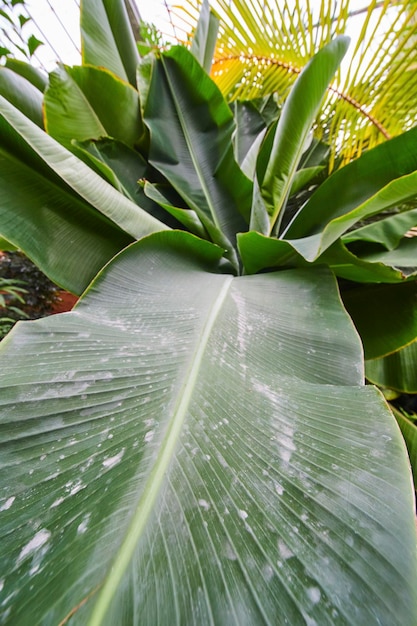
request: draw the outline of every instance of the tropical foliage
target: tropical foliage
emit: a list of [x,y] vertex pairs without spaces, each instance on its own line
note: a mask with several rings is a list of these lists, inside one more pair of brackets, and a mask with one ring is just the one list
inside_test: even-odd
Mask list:
[[25,0],[0,0],[0,59],[18,56],[25,59],[30,60],[37,50],[43,43],[33,34],[29,34],[28,29],[28,22],[30,26],[31,18],[25,9]]
[[[316,51],[340,34],[352,32],[355,42],[331,84],[317,120],[316,135],[322,138],[330,138],[332,164],[345,163],[370,148],[412,127],[417,121],[416,97],[417,81],[415,69],[417,60],[417,4],[408,0],[393,1],[389,0],[364,2],[358,6],[350,0],[321,0],[314,2],[293,2],[285,0],[232,0],[213,0],[212,7],[220,19],[219,36],[212,65],[212,76],[227,98],[246,99],[267,95],[276,91],[283,102],[291,86],[307,62]],[[182,9],[178,9],[174,15],[175,32],[180,33],[182,27],[186,33],[195,27],[202,0],[186,0]]]
[[[232,108],[208,73],[218,22],[205,3],[190,51],[181,45],[140,58],[122,1],[85,0],[82,7],[83,66],[58,66],[44,88],[38,77],[20,65],[0,71],[0,234],[8,243],[24,250],[54,281],[82,296],[73,312],[33,322],[20,322],[2,343],[2,359],[14,367],[2,368],[0,404],[3,470],[1,481],[2,622],[6,624],[291,624],[414,624],[417,620],[417,563],[414,500],[405,445],[398,426],[380,391],[364,383],[364,351],[370,361],[407,347],[417,335],[414,317],[405,315],[415,296],[415,240],[402,237],[417,222],[413,207],[388,216],[386,211],[407,203],[417,192],[416,132],[415,128],[369,151],[326,179],[326,146],[311,134],[329,85],[348,48],[347,37],[336,37],[312,57],[283,104],[271,98],[235,102]],[[385,296],[398,303],[386,317],[378,304]],[[379,328],[390,327],[386,339],[373,332],[372,316]]]

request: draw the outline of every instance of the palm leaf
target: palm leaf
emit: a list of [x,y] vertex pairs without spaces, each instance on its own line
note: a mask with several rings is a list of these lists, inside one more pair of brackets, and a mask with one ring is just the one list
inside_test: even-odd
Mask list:
[[[334,166],[335,154],[341,157],[340,163],[344,164],[364,151],[404,131],[417,121],[417,75],[414,71],[417,61],[417,4],[405,0],[377,2],[373,0],[366,9],[353,11],[351,0],[323,0],[314,4],[307,0],[294,3],[287,0],[232,0],[213,0],[212,6],[220,20],[219,37],[212,68],[212,76],[228,99],[249,99],[275,92],[280,100],[285,99],[293,82],[311,57],[322,47],[341,33],[359,35],[344,65],[329,89],[327,98],[317,116],[316,136],[328,138],[332,144],[331,166]],[[201,0],[187,0],[177,15],[192,31],[195,27]]]

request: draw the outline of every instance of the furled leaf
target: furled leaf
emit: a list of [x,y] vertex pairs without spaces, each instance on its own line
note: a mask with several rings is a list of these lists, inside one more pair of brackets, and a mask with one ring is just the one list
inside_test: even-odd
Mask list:
[[2,620],[18,626],[29,623],[90,625],[107,624],[292,624],[397,624],[413,626],[417,619],[417,571],[411,485],[404,443],[380,393],[362,384],[361,347],[351,322],[341,306],[333,278],[325,271],[293,271],[236,278],[212,272],[220,252],[211,245],[184,233],[169,232],[151,236],[128,248],[104,269],[73,312],[31,323],[20,323],[3,344],[2,359],[13,358],[14,370],[1,370],[2,514]]
[[203,0],[199,18],[191,45],[190,50],[208,74],[210,72],[211,66],[216,43],[219,26],[219,20],[210,8],[208,0]]
[[271,153],[268,156],[268,164],[262,177],[259,182],[270,220],[269,232],[263,234],[270,234],[274,228],[278,234],[280,221],[285,203],[289,195],[295,174],[302,156],[306,148],[306,141],[328,86],[346,53],[350,40],[346,37],[340,36],[323,48],[312,58],[298,78],[285,102],[278,122]]

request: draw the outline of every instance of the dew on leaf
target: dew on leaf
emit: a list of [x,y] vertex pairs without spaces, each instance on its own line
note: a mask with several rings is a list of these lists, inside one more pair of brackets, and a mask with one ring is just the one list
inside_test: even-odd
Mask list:
[[40,529],[34,536],[22,549],[17,560],[17,564],[21,562],[44,545],[49,539],[51,535],[50,531],[46,529]]
[[10,509],[11,505],[12,506],[15,499],[15,496],[10,496],[0,507],[0,511],[4,511]]

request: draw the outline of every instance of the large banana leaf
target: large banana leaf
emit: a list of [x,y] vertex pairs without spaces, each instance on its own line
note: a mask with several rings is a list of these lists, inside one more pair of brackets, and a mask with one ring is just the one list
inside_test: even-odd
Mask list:
[[56,282],[78,293],[83,291],[97,271],[117,252],[131,240],[168,227],[107,183],[89,167],[43,131],[0,95],[0,127],[2,131],[2,154],[3,166],[0,172],[2,187],[0,191],[1,203],[0,235],[26,252]]
[[50,74],[49,85],[45,93],[44,103],[45,113],[45,123],[48,133],[69,149],[73,139],[81,141],[109,136],[120,141],[133,148],[143,134],[143,126],[140,114],[138,93],[130,84],[126,83],[106,69],[87,66],[70,68],[60,66]]
[[0,67],[0,94],[15,106],[40,127],[43,128],[42,103],[42,92],[33,85],[26,78],[21,76],[7,67]]
[[125,250],[101,272],[74,312],[35,322],[21,323],[3,343],[2,357],[14,366],[1,372],[2,540],[1,618],[4,625],[25,626],[29,623],[125,626],[136,624],[292,624],[372,624],[412,626],[417,622],[416,540],[408,462],[399,430],[377,389],[364,386],[360,343],[328,272],[299,270],[236,278],[212,272],[222,251],[185,233],[165,232],[146,238]]
[[[2,140],[0,152],[0,233],[3,249],[5,240],[23,250],[55,282],[70,291],[80,294],[106,262],[132,241],[132,237],[104,216],[54,173],[7,122],[0,117],[0,129]],[[62,148],[58,146],[55,154],[62,156]],[[42,130],[35,127],[43,136]]]
[[136,68],[139,61],[139,55],[134,37],[124,2],[116,2],[112,0],[84,0],[81,4],[81,40],[83,64],[87,64],[107,68],[121,78],[136,86]]

